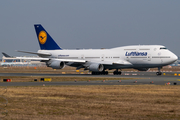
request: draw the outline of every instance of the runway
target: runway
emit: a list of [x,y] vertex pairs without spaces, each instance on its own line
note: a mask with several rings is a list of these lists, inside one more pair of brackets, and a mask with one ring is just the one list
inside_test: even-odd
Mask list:
[[[52,76],[67,77],[105,77],[108,79],[103,81],[78,81],[78,79],[75,83],[75,81],[65,82],[29,82],[0,82],[0,86],[52,86],[56,85],[56,86],[75,85],[115,85],[142,85],[146,84],[163,85],[167,84],[174,85],[180,85],[180,75],[179,77],[177,72],[175,77],[174,73],[164,73],[166,74],[161,76],[157,76],[156,77],[155,72],[134,72],[128,73],[126,72],[121,75],[99,75],[81,74],[43,74],[25,73],[0,73],[0,76],[31,76],[54,77]],[[119,78],[119,80],[108,80],[109,79],[108,78],[113,78],[111,77]],[[121,78],[130,78],[126,80],[121,80]]]

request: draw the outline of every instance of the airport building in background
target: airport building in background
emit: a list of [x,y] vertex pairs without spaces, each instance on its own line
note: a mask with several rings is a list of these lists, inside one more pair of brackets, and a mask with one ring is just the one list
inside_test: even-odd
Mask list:
[[[46,66],[44,62],[40,62],[40,60],[31,60],[21,59],[14,57],[7,57],[3,56],[0,62],[0,66]],[[37,56],[33,56],[36,57],[37,59]],[[32,59],[32,56],[31,57]]]

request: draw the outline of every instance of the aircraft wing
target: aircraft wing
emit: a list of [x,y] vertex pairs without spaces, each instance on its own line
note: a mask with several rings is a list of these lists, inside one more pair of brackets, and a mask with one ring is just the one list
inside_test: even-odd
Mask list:
[[60,59],[46,58],[40,58],[43,57],[47,57],[52,55],[49,53],[40,53],[34,52],[20,51],[16,51],[19,52],[33,54],[35,54],[41,57],[15,57],[21,59],[37,60],[42,60],[46,61],[50,60],[61,61],[66,62],[70,62],[85,63],[86,61],[86,60],[72,59]]
[[[50,60],[59,61],[68,62],[83,63],[90,62],[90,61],[75,59],[54,59],[48,58],[34,57],[15,57],[19,59],[24,59],[29,60],[27,59],[32,60],[41,60],[46,61]],[[115,64],[122,65],[133,65],[131,63],[125,60],[119,60],[117,61],[91,61],[91,63],[98,63],[106,65],[111,65]]]
[[51,59],[47,58],[44,58],[36,57],[15,57],[19,59],[34,60],[43,60],[47,61]]
[[48,58],[34,57],[15,57],[19,59],[33,60],[41,60],[45,61],[52,60],[57,61],[70,62],[84,63],[87,62],[85,60],[71,59],[54,59]]
[[73,59],[52,59],[54,60],[66,62],[72,62],[81,63],[85,63],[87,61],[85,60]]
[[113,62],[113,64],[126,65],[133,65],[131,63],[125,60],[119,60],[115,62]]
[[[111,65],[115,64],[124,66],[127,65],[133,65],[131,63],[125,60],[120,60],[116,61],[91,61],[91,63],[97,63],[105,65]],[[87,62],[89,62],[88,60]]]

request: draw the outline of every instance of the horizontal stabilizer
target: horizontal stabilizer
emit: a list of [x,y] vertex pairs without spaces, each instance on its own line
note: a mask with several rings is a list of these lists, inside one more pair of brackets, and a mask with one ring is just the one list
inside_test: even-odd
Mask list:
[[16,51],[19,52],[31,54],[35,54],[42,57],[45,56],[51,56],[51,54],[49,53],[37,53],[33,52],[21,51]]

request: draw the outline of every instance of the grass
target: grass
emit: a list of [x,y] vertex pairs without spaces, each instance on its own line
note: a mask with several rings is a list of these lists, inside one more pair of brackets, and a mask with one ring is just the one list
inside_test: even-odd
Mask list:
[[49,67],[43,66],[45,67],[17,67],[13,66],[15,67],[11,66],[13,67],[0,67],[0,73],[41,73],[46,74],[44,73],[51,74],[62,74],[63,71],[63,73],[65,72],[67,74],[81,74],[82,71],[84,75],[85,74],[88,74],[88,71],[84,71],[82,68],[79,72],[76,72],[76,69],[72,67],[68,67],[68,66],[63,69],[53,69]]
[[176,120],[180,119],[180,86],[170,86],[148,85],[118,85],[116,86],[60,86],[31,87],[7,87],[8,92],[4,95],[8,100],[8,104],[5,108],[8,110],[8,114],[5,119],[36,119],[40,120],[46,119],[81,120],[100,120],[109,119],[113,120],[142,119],[154,119],[152,120],[161,119],[172,119]]
[[[178,85],[174,86],[147,85],[122,85],[106,86],[57,86],[23,87],[7,87],[7,93],[3,94],[4,93],[4,89],[0,86],[0,96],[2,93],[8,100],[7,106],[0,104],[0,118],[4,119],[21,120],[27,120],[31,119],[36,120],[52,119],[59,120],[102,120],[106,119],[115,120],[142,120],[146,119],[153,120],[160,120],[164,119],[179,120],[180,118],[180,88]],[[62,74],[62,72],[77,74],[79,74],[83,71],[81,70],[77,73],[74,69],[70,68],[66,68],[62,70],[54,70],[50,68],[44,67],[38,67],[35,69],[32,67],[27,68],[25,67],[9,67],[5,68],[0,66],[0,73],[45,73]],[[109,80],[130,79],[128,78],[97,78],[93,77],[89,78],[85,77],[51,77],[53,81],[73,81],[76,79],[77,81],[98,80]],[[39,79],[42,77],[36,76],[30,77],[2,76],[0,78],[1,80],[7,78],[13,79],[13,82],[31,82],[35,79]],[[0,99],[0,103],[6,102],[1,96]],[[7,110],[9,114],[2,113]],[[176,71],[180,68],[175,68]]]

